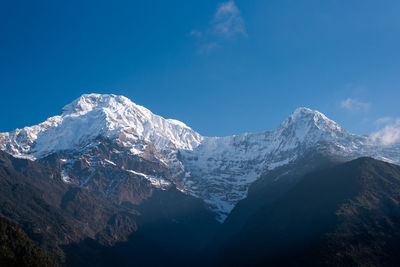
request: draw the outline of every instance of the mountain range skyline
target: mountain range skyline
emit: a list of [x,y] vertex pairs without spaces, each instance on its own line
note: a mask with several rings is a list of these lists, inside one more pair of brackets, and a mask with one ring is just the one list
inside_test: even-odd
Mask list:
[[83,5],[76,3],[32,3],[26,0],[22,6],[12,2],[5,2],[0,12],[1,34],[0,89],[2,93],[0,114],[8,114],[0,118],[0,132],[6,132],[29,125],[34,125],[59,112],[60,108],[85,93],[96,92],[123,95],[161,115],[183,121],[205,136],[225,136],[274,128],[298,107],[304,106],[323,112],[352,132],[358,134],[370,134],[388,126],[398,129],[399,73],[399,18],[400,6],[398,1],[390,0],[379,3],[371,0],[348,3],[311,1],[306,3],[289,3],[278,1],[196,1],[190,4],[182,0],[156,3],[132,1],[111,5],[106,2],[96,1]]
[[[107,135],[117,132],[125,127],[134,129],[134,134],[138,134],[150,141],[149,136],[154,129],[146,130],[142,124],[144,120],[151,122],[155,120],[160,120],[162,124],[167,123],[173,126],[169,129],[161,128],[156,130],[159,135],[163,138],[171,140],[178,149],[192,150],[201,144],[205,138],[226,138],[244,135],[256,135],[270,132],[277,129],[289,119],[298,116],[295,114],[307,113],[320,117],[331,124],[333,128],[338,128],[342,132],[342,127],[322,113],[317,110],[313,110],[307,107],[298,107],[291,113],[274,129],[265,129],[259,132],[244,132],[239,134],[224,136],[203,136],[181,121],[171,118],[165,118],[159,115],[155,114],[144,106],[138,105],[125,96],[112,94],[105,94],[92,93],[88,94],[84,94],[62,108],[60,115],[52,116],[37,125],[21,127],[9,132],[0,132],[0,136],[4,138],[12,133],[16,136],[27,136],[30,145],[34,144],[41,133],[53,128],[57,129],[66,121],[73,121],[75,117],[84,117],[88,114],[94,113],[87,120],[79,122],[84,132],[92,128],[95,130],[86,137],[92,139],[100,135]],[[395,144],[400,141],[397,135],[397,129],[393,128],[392,132],[383,130],[367,135],[362,135],[370,144],[374,143],[383,147]],[[193,135],[192,139],[184,141],[180,144],[179,136],[169,136],[173,127],[181,128]],[[73,147],[77,140],[72,140],[63,141],[67,147],[57,149],[68,149]],[[126,113],[133,112],[133,114],[142,114],[138,117],[125,117]],[[103,133],[104,127],[109,128],[110,133]],[[165,140],[160,142],[159,149],[165,144]],[[25,157],[24,154],[15,154],[15,156],[21,157]],[[60,142],[61,139],[55,137],[54,142]],[[96,120],[100,119],[100,126],[96,125]],[[75,134],[73,131],[69,133],[73,139]],[[299,121],[304,124],[304,118],[300,118]],[[27,158],[35,160],[36,156]],[[140,131],[150,131],[146,133],[140,133]],[[45,153],[38,158],[45,156]],[[395,124],[400,123],[396,120]],[[22,138],[14,138],[15,140]]]
[[[380,139],[382,144],[385,144],[389,145],[400,141],[400,118],[384,117],[378,119],[375,123],[381,127],[370,133],[361,133],[360,135],[368,136],[376,140]],[[72,102],[73,103],[86,96],[94,95],[103,96],[111,96],[127,98],[125,96],[105,93],[106,94],[94,93],[84,93],[69,104],[64,105],[60,108],[61,114],[65,111],[66,107],[70,106]],[[222,135],[207,135],[210,137],[225,137],[234,135],[249,134],[254,134],[272,130],[281,124],[279,122],[278,125],[274,127],[270,128],[265,128],[257,132],[244,131],[239,133],[234,134]],[[287,114],[281,122],[291,114],[297,110],[305,109],[311,110],[315,110],[311,108],[306,106],[299,106]],[[184,122],[176,119],[177,118],[169,118],[161,115],[161,117],[168,119],[166,120],[174,121],[182,123],[186,125]],[[10,132],[16,130],[34,126],[35,125],[24,125],[24,126],[11,129],[10,128]],[[147,108],[141,105],[134,103],[134,104],[147,110]],[[0,131],[0,133],[4,133],[8,131]],[[194,129],[189,125],[187,125],[189,128]],[[320,112],[318,109],[314,111]],[[131,101],[128,97],[127,100]]]
[[[172,119],[166,119],[153,113],[145,107],[136,104],[126,97],[112,94],[85,94],[63,107],[61,114],[49,118],[40,124],[6,133],[0,133],[0,149],[16,157],[25,158],[32,160],[42,160],[57,155],[61,170],[61,177],[64,182],[90,187],[100,166],[116,169],[123,174],[107,178],[106,188],[102,189],[108,196],[119,186],[126,172],[141,176],[155,187],[164,190],[173,186],[205,201],[211,210],[217,214],[219,222],[223,222],[238,202],[246,197],[248,188],[262,176],[280,169],[290,168],[277,176],[288,175],[292,166],[306,156],[320,153],[349,160],[364,156],[369,156],[392,163],[399,163],[400,143],[380,136],[362,136],[349,133],[338,124],[318,111],[307,108],[298,108],[275,129],[261,132],[221,137],[210,137],[202,136],[182,122]],[[120,158],[122,154],[128,159],[140,158],[162,165],[161,170],[147,172],[127,167]],[[100,152],[96,149],[106,144],[114,148],[109,152]],[[81,167],[77,167],[77,162],[84,162],[88,169],[82,173]]]

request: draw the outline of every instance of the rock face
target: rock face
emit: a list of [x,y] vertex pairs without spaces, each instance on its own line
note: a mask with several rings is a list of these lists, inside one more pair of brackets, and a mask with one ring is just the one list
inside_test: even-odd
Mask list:
[[[293,170],[289,167],[302,160],[305,155],[322,153],[327,156],[336,157],[348,160],[363,156],[369,156],[394,163],[400,163],[400,144],[385,145],[368,137],[350,134],[320,112],[305,108],[296,109],[276,130],[253,134],[247,134],[225,137],[203,137],[183,123],[172,119],[165,119],[152,113],[147,109],[132,102],[127,97],[112,95],[89,94],[82,96],[63,108],[61,115],[52,117],[38,125],[0,134],[0,148],[14,156],[39,161],[49,165],[58,170],[61,178],[66,184],[74,184],[94,190],[120,204],[126,202],[137,204],[149,197],[154,189],[166,190],[172,187],[204,200],[220,222],[224,220],[238,202],[246,197],[250,185],[261,177],[282,178]],[[274,172],[277,168],[286,165],[285,172],[278,173]]]

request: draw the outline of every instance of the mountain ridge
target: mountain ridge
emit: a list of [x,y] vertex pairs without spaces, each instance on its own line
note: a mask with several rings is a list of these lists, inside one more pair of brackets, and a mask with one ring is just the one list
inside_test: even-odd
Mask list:
[[[113,190],[123,181],[119,177],[124,177],[128,171],[150,181],[153,186],[164,184],[168,180],[173,186],[205,201],[216,214],[219,221],[224,221],[237,202],[245,198],[250,185],[262,176],[281,166],[288,166],[299,160],[307,153],[324,153],[328,155],[341,157],[348,160],[363,156],[368,156],[395,163],[400,163],[400,145],[383,146],[369,137],[351,134],[320,112],[303,107],[297,109],[274,130],[223,137],[208,137],[202,136],[183,123],[173,119],[164,119],[144,107],[137,105],[125,97],[109,94],[85,94],[63,108],[61,115],[55,116],[38,125],[15,130],[9,133],[0,133],[0,148],[14,156],[36,160],[40,160],[57,153],[63,179],[67,183],[72,182],[82,186],[93,186],[98,182],[94,181],[100,167],[106,171],[113,169],[114,176],[104,178],[102,189],[106,195],[111,195]],[[136,163],[128,167],[121,158],[122,153],[129,158],[142,159],[159,165],[158,171],[140,169]],[[102,140],[108,140],[112,147],[111,151],[98,150]],[[170,174],[166,174],[166,168]]]

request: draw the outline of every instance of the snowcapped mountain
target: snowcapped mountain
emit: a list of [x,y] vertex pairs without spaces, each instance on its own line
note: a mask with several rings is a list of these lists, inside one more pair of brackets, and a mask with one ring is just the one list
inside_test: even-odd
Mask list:
[[88,146],[98,136],[110,138],[119,142],[122,146],[130,148],[131,152],[139,155],[144,150],[139,145],[140,141],[150,142],[159,150],[168,148],[173,149],[192,149],[200,144],[202,137],[183,123],[173,119],[165,119],[152,113],[147,109],[132,102],[124,96],[92,94],[82,96],[64,107],[61,115],[52,117],[39,125],[17,129],[13,132],[0,134],[0,148],[18,157],[37,159],[58,151],[79,149]]
[[[274,131],[225,137],[204,138],[201,144],[192,150],[181,151],[181,158],[187,175],[179,180],[190,193],[205,200],[218,215],[222,222],[238,202],[246,197],[249,186],[262,175],[266,175],[277,168],[291,164],[299,160],[307,153],[323,153],[348,160],[363,156],[370,156],[392,162],[400,163],[400,147],[382,147],[373,142],[366,136],[360,136],[348,133],[335,122],[329,119],[323,113],[306,108],[298,108]],[[287,174],[286,168],[284,173],[279,175]]]
[[[172,186],[204,200],[217,215],[219,221],[223,221],[239,200],[246,198],[249,186],[260,177],[279,167],[288,165],[300,159],[305,153],[318,152],[347,159],[351,159],[361,156],[369,156],[400,164],[400,145],[383,146],[366,136],[360,136],[348,133],[337,124],[321,113],[307,108],[298,108],[275,130],[252,134],[246,134],[224,137],[203,137],[183,123],[172,119],[165,119],[152,113],[147,109],[132,102],[127,97],[112,95],[89,94],[82,96],[63,108],[61,115],[52,117],[38,125],[0,134],[0,149],[15,156],[35,160],[45,160],[55,154],[60,170],[60,176],[66,183],[73,183],[103,192],[106,196],[114,196],[119,202],[129,200],[133,202],[141,201],[132,195],[136,184],[143,180],[148,186],[162,190]],[[132,183],[131,178],[137,179]]]

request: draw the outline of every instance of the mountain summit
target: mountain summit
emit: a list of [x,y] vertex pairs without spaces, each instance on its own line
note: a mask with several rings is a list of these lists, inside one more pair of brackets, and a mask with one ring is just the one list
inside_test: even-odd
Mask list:
[[124,96],[93,94],[85,94],[63,108],[61,115],[52,117],[39,125],[17,129],[13,132],[0,134],[0,148],[18,157],[23,157],[33,159],[41,158],[58,151],[79,149],[88,145],[97,137],[101,136],[117,140],[121,145],[131,148],[132,153],[141,153],[135,147],[139,140],[150,142],[159,149],[170,146],[179,149],[192,149],[200,144],[202,137],[183,123],[175,120],[165,119],[154,114],[144,107],[137,105]]
[[[320,112],[306,108],[297,108],[276,130],[250,134],[246,134],[224,137],[206,137],[202,136],[181,122],[156,115],[146,108],[134,103],[126,97],[109,94],[85,94],[63,108],[61,115],[55,116],[38,125],[15,130],[9,133],[0,133],[0,148],[16,157],[42,161],[57,155],[56,160],[60,170],[60,175],[64,181],[100,191],[108,196],[113,196],[121,201],[117,194],[126,180],[124,177],[129,174],[149,182],[154,188],[161,189],[173,186],[196,197],[203,199],[217,215],[222,222],[238,202],[246,197],[249,186],[261,177],[276,172],[276,179],[291,171],[291,167],[304,160],[305,155],[320,154],[330,157],[336,157],[348,160],[361,156],[369,156],[396,163],[400,163],[400,148],[398,144],[383,146],[374,142],[369,137],[350,134]],[[138,200],[134,197],[126,197],[134,202]],[[113,169],[114,175],[108,174]]]
[[309,134],[316,132],[324,133],[333,137],[342,137],[349,134],[340,126],[335,122],[326,117],[326,116],[318,111],[309,109],[309,108],[302,107],[295,110],[280,126],[280,128],[285,129],[292,128],[296,130],[296,137],[299,139],[310,138]]

